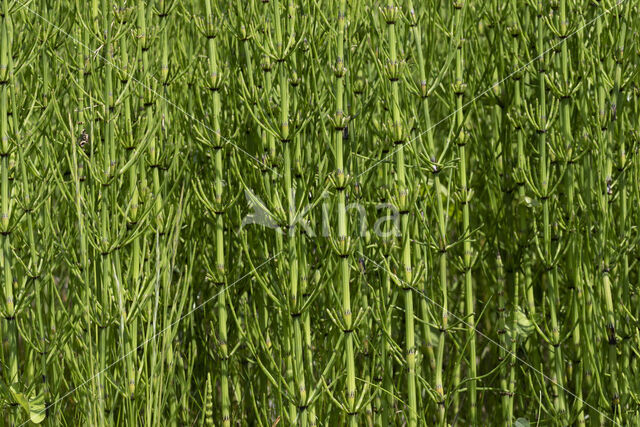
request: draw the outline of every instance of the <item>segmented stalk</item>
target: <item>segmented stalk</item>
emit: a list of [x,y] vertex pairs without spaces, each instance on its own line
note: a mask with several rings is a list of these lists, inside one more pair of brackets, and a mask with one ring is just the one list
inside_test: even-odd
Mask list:
[[[223,210],[216,211],[215,233],[215,269],[217,274],[215,281],[219,288],[217,299],[218,311],[218,332],[217,337],[220,362],[221,424],[226,427],[231,426],[230,415],[230,406],[228,368],[226,289],[224,233]],[[215,36],[207,38],[207,48],[209,65],[208,70],[213,91],[213,110],[212,119],[214,134],[214,166],[215,172],[214,191],[215,203],[221,207],[223,200],[223,149],[224,145],[221,136],[221,101],[218,81],[218,76],[221,72],[217,50],[217,39]],[[214,21],[214,12],[210,0],[205,0],[206,19],[209,25],[217,25]]]
[[11,57],[12,53],[13,28],[11,11],[8,2],[4,1],[2,5],[2,16],[0,20],[0,136],[1,140],[0,165],[1,170],[0,207],[0,230],[2,246],[0,265],[2,266],[5,303],[4,312],[4,331],[7,335],[8,345],[8,357],[3,368],[6,384],[12,385],[18,382],[19,376],[18,330],[16,323],[16,302],[14,298],[14,271],[15,267],[12,254],[11,232],[13,204],[12,200],[13,184],[9,177],[11,162],[10,156],[14,145],[9,136],[9,120],[8,113],[10,98],[9,91],[13,81],[13,73]]
[[[512,265],[516,269],[514,277],[512,309],[510,315],[510,326],[512,333],[509,358],[508,411],[508,423],[512,423],[513,418],[516,382],[515,378],[516,370],[516,353],[518,342],[518,338],[515,333],[517,322],[517,310],[519,306],[519,292],[521,288],[530,290],[529,281],[530,274],[526,274],[529,263],[524,249],[528,243],[527,234],[528,227],[525,210],[520,203],[513,207],[514,214],[511,226],[517,237],[515,241],[515,252],[512,256]],[[514,84],[513,91],[513,115],[511,119],[516,137],[516,159],[514,167],[514,183],[517,188],[517,200],[524,200],[525,194],[525,180],[524,176],[525,164],[524,145],[522,88],[523,84],[523,72],[513,71]],[[513,47],[514,67],[520,67],[520,60],[521,28],[516,15],[515,3],[511,3],[511,25],[510,32],[514,38]]]
[[[562,138],[567,159],[567,166],[565,184],[568,211],[565,220],[567,222],[569,231],[568,240],[567,266],[569,286],[572,291],[572,306],[573,322],[579,323],[579,307],[582,303],[582,285],[580,281],[580,272],[575,260],[579,257],[576,245],[576,214],[575,210],[574,144],[571,123],[572,97],[573,82],[570,74],[571,58],[568,51],[569,47],[566,38],[569,33],[569,22],[567,14],[567,0],[560,0],[556,29],[559,43],[561,43],[560,68],[561,79],[558,89],[560,97],[560,122],[562,130]],[[577,360],[572,369],[575,380],[575,390],[577,417],[578,425],[584,425],[582,389],[582,365],[580,361],[580,330],[578,326],[573,333],[573,350]]]
[[467,156],[466,145],[469,139],[465,126],[465,117],[463,109],[463,98],[466,85],[463,79],[463,47],[464,43],[463,20],[463,3],[454,3],[454,29],[455,33],[454,44],[456,48],[456,63],[454,89],[456,100],[456,108],[455,117],[458,136],[457,142],[459,155],[459,188],[462,206],[463,260],[465,291],[465,319],[469,344],[469,383],[468,387],[469,397],[469,411],[471,424],[476,426],[476,379],[477,375],[476,368],[475,310],[474,306],[472,270],[472,259],[473,253],[471,244],[469,204],[471,200],[471,194],[468,187]]
[[[618,114],[617,107],[620,100],[618,91],[620,82],[620,77],[614,77],[614,89],[608,97],[605,79],[606,73],[614,66],[610,58],[599,63],[595,77],[597,88],[598,111],[600,130],[598,137],[600,148],[598,159],[600,176],[598,177],[601,189],[600,206],[601,211],[600,238],[600,248],[602,255],[601,277],[602,283],[602,297],[604,301],[604,312],[606,316],[606,324],[608,347],[608,369],[610,380],[607,388],[612,418],[621,421],[618,375],[618,352],[617,348],[618,340],[616,326],[616,311],[614,305],[614,285],[611,278],[612,260],[613,254],[608,241],[615,229],[615,221],[612,215],[612,203],[614,195],[613,178],[613,167],[615,122]],[[598,55],[603,58],[605,54],[600,44],[606,35],[601,33],[603,30],[601,22],[606,17],[601,17],[597,19],[598,47]],[[620,36],[624,39],[624,33]]]
[[[613,10],[618,13],[616,23],[621,27],[617,41],[615,55],[609,61],[615,61],[614,88],[611,94],[612,124],[614,128],[610,131],[615,133],[615,139],[619,141],[618,156],[618,180],[619,208],[618,239],[625,240],[630,238],[628,219],[628,175],[627,144],[625,136],[625,124],[627,117],[628,103],[622,88],[623,80],[623,67],[628,60],[625,60],[625,47],[628,43],[626,39],[629,15],[630,2],[627,3]],[[621,246],[620,273],[616,298],[619,302],[631,303],[629,277],[630,269],[628,255],[628,245]],[[629,372],[629,365],[632,358],[628,339],[631,335],[627,321],[622,326],[620,333],[623,337],[621,372]],[[627,376],[622,375],[621,390],[628,390],[630,385]],[[624,401],[620,401],[620,405],[624,405]]]
[[543,211],[543,238],[542,253],[545,272],[543,277],[547,285],[547,296],[549,300],[549,309],[551,320],[550,352],[554,365],[553,387],[554,403],[555,409],[558,415],[563,419],[565,411],[564,382],[563,377],[564,373],[558,322],[556,306],[559,306],[559,294],[556,281],[557,275],[557,265],[553,259],[551,229],[550,194],[551,188],[550,183],[551,175],[548,171],[547,142],[548,119],[547,115],[551,111],[547,109],[546,86],[546,76],[548,60],[545,45],[545,25],[540,4],[538,12],[536,25],[537,29],[536,51],[538,55],[538,99],[539,105],[537,121],[539,163],[538,168],[538,181],[541,203]]
[[338,226],[336,243],[337,249],[339,274],[336,275],[337,281],[336,286],[341,292],[343,333],[345,337],[345,361],[347,374],[346,383],[346,404],[349,425],[353,427],[357,426],[354,349],[354,336],[352,310],[351,305],[349,251],[350,241],[348,234],[348,223],[346,209],[346,186],[347,174],[344,163],[343,132],[346,125],[346,119],[344,111],[344,77],[347,72],[344,53],[345,30],[347,9],[346,0],[339,0],[337,26],[337,41],[334,71],[335,81],[335,109],[333,137],[335,150],[335,169],[334,176],[337,201]]
[[[445,422],[446,416],[445,394],[442,375],[443,370],[445,342],[448,320],[448,292],[447,277],[448,273],[446,219],[443,200],[444,196],[441,191],[441,176],[442,168],[439,164],[442,160],[438,155],[434,141],[434,130],[432,125],[429,98],[430,94],[426,74],[422,42],[421,27],[417,19],[411,0],[407,3],[410,13],[412,29],[417,50],[421,104],[425,130],[420,135],[421,140],[426,139],[425,152],[432,164],[431,170],[434,182],[437,224],[438,262],[438,273],[436,281],[440,286],[440,290],[442,294],[441,309],[441,315],[439,327],[440,331],[437,347],[437,356],[433,354],[432,345],[429,340],[431,327],[424,323],[424,332],[427,348],[428,358],[433,375],[433,384],[441,400],[438,404],[438,415],[440,423]],[[423,319],[427,319],[427,299],[421,298],[421,310]]]
[[411,286],[413,282],[411,259],[411,238],[409,224],[409,215],[412,201],[407,184],[404,145],[406,141],[400,114],[399,81],[400,65],[398,60],[396,26],[399,10],[394,0],[388,0],[385,16],[388,31],[389,49],[388,79],[391,87],[390,110],[392,116],[390,122],[392,141],[397,147],[395,150],[396,170],[395,194],[397,207],[400,215],[401,262],[405,308],[405,354],[407,369],[408,422],[408,426],[415,426],[417,422],[417,410],[415,368],[416,353],[414,323],[413,293]]

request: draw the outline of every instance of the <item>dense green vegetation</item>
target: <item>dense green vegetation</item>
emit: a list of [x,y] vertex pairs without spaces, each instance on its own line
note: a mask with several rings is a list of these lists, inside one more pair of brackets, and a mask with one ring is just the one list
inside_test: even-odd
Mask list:
[[356,0],[90,0],[84,1],[0,0],[0,425],[255,425],[348,426],[433,425],[640,425],[640,78],[639,5],[633,0],[474,1]]

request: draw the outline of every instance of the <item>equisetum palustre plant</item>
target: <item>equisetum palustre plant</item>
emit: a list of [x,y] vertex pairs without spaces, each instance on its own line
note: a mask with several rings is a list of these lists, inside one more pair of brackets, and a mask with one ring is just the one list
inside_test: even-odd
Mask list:
[[632,0],[474,1],[243,0],[90,0],[83,2],[0,0],[0,425],[258,425],[263,426],[640,425],[640,43],[639,5]]

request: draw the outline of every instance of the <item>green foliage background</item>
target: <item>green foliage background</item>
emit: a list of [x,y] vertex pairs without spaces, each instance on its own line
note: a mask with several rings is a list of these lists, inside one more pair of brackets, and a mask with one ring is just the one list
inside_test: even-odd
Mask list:
[[240,2],[209,0],[0,0],[0,425],[369,425],[640,425],[639,319],[640,123],[638,4],[633,0],[473,1],[248,0]]

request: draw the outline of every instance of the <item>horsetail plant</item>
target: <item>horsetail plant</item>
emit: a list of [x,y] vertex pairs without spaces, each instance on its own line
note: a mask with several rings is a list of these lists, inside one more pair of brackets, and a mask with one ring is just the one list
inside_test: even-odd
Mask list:
[[454,10],[454,45],[456,49],[455,68],[455,80],[453,84],[453,91],[456,99],[455,110],[455,115],[457,136],[456,141],[458,148],[460,167],[458,172],[459,180],[460,202],[462,206],[463,263],[465,290],[464,289],[467,332],[469,343],[469,389],[470,421],[473,426],[477,423],[476,392],[476,381],[477,371],[476,362],[475,313],[473,292],[472,263],[473,254],[472,250],[469,206],[473,192],[468,185],[467,171],[468,167],[466,146],[470,139],[465,124],[465,117],[463,109],[463,98],[467,85],[464,81],[463,70],[464,44],[463,17],[466,5],[462,2],[454,2],[453,6]]
[[343,133],[348,125],[348,118],[344,111],[344,79],[348,71],[345,61],[345,53],[344,46],[347,15],[347,0],[339,0],[337,22],[336,51],[333,72],[335,79],[335,108],[332,123],[333,128],[332,137],[334,146],[335,166],[332,179],[337,198],[337,236],[333,242],[334,250],[338,260],[336,264],[338,271],[336,275],[336,289],[340,291],[341,313],[340,325],[344,335],[345,349],[344,362],[346,369],[345,395],[346,401],[341,405],[348,418],[349,426],[356,426],[358,412],[356,407],[357,399],[356,378],[354,356],[354,342],[355,328],[351,302],[350,279],[351,238],[348,234],[348,221],[346,213],[346,193],[349,176],[345,168],[344,160]]
[[[390,95],[388,99],[391,116],[388,122],[389,135],[394,147],[394,152],[396,163],[396,177],[392,200],[400,216],[400,251],[399,261],[403,272],[402,277],[405,283],[413,284],[413,275],[411,261],[411,240],[409,220],[409,216],[414,196],[410,194],[407,185],[404,144],[405,140],[405,125],[400,114],[400,107],[399,83],[402,64],[398,58],[398,54],[396,26],[400,10],[393,0],[389,0],[382,13],[388,29],[389,58],[385,70],[390,86]],[[403,286],[405,309],[405,356],[407,368],[408,425],[413,426],[417,425],[417,410],[415,369],[416,353],[414,323],[413,290],[409,287]]]
[[134,0],[73,2],[0,0],[0,264],[3,301],[0,311],[0,425],[93,425],[452,425],[637,425],[640,419],[637,362],[640,267],[637,223],[640,213],[638,5],[628,0],[525,2],[432,1],[256,0],[235,3],[206,0]]

